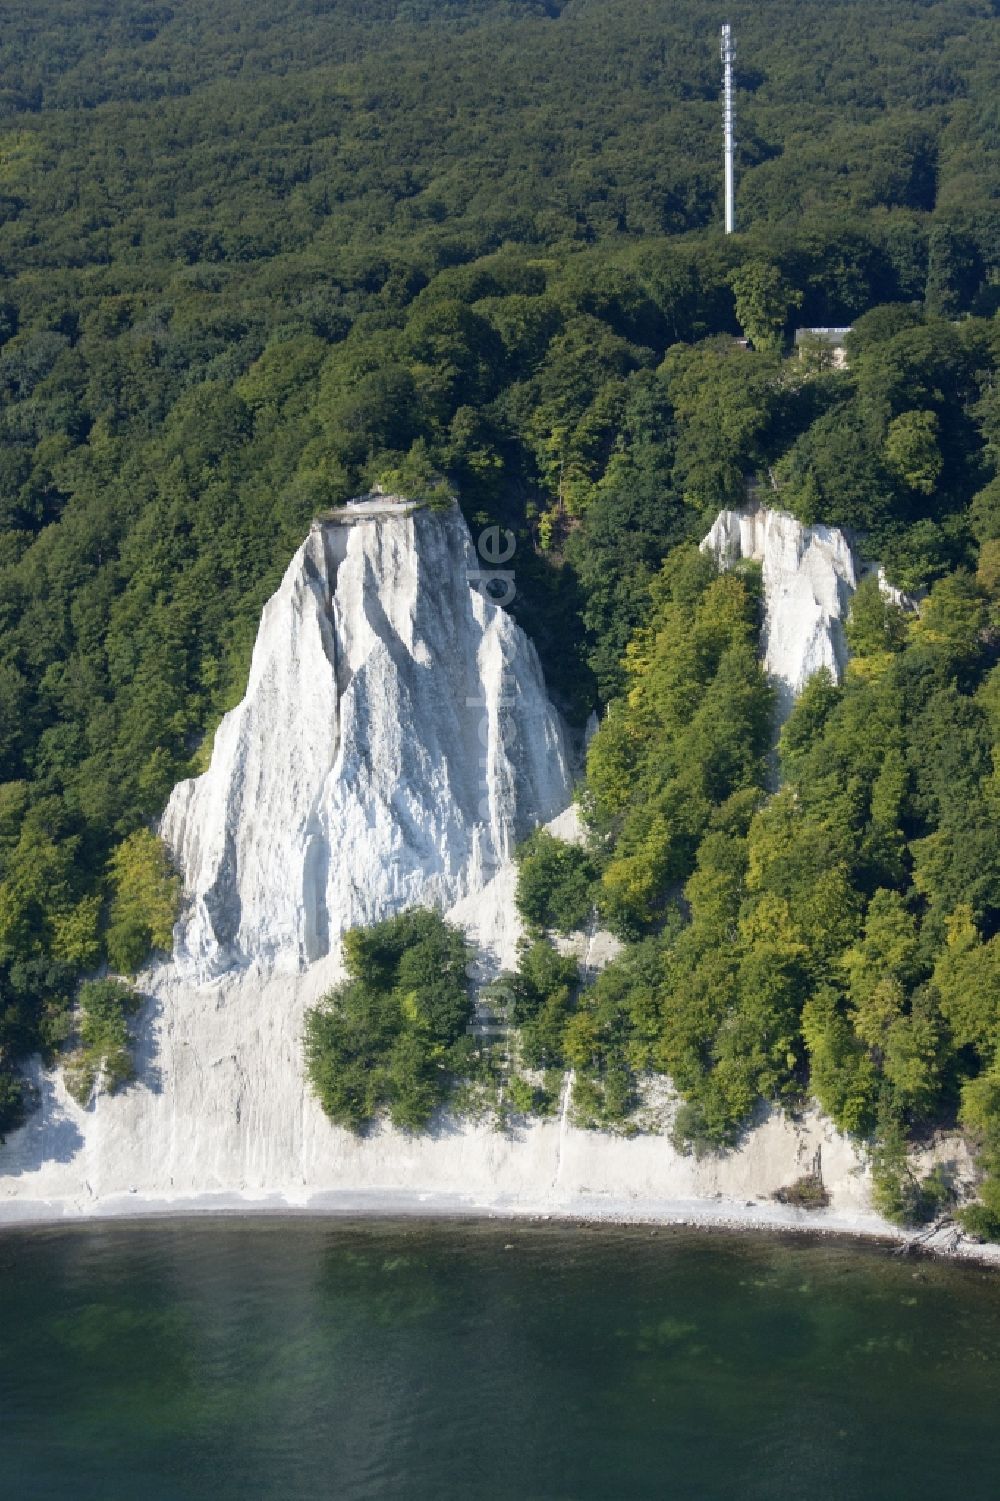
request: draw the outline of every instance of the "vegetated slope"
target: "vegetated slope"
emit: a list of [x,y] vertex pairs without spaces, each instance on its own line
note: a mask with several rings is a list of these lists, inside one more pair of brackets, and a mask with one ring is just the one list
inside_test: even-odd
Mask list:
[[[823,669],[809,682],[780,736],[780,790],[763,797],[761,693],[754,662],[724,630],[744,586],[729,574],[713,581],[706,560],[682,548],[671,555],[656,586],[652,618],[629,652],[629,695],[614,705],[590,747],[584,806],[600,838],[599,907],[620,932],[643,940],[603,975],[564,1030],[563,1058],[584,1072],[595,1118],[624,1120],[636,1099],[638,1073],[653,1067],[669,1073],[686,1099],[677,1130],[695,1144],[718,1146],[735,1140],[758,1099],[794,1101],[807,1086],[842,1129],[874,1141],[879,1206],[896,1219],[920,1218],[941,1204],[941,1182],[919,1183],[906,1170],[906,1136],[956,1115],[984,1150],[983,1205],[968,1216],[974,1229],[1000,1234],[1000,1117],[997,1068],[1000,1033],[1000,851],[997,791],[998,619],[994,547],[976,577],[960,570],[936,581],[917,618],[882,599],[873,578],[860,586],[848,631],[854,655],[842,687]],[[712,597],[726,587],[734,604]]]
[[[16,1059],[65,1037],[75,977],[104,957],[127,972],[169,928],[171,882],[147,830],[208,729],[240,693],[259,610],[316,510],[385,477],[418,494],[446,476],[474,521],[495,519],[516,529],[518,598],[562,699],[579,710],[620,690],[625,642],[649,609],[649,584],[670,544],[701,529],[707,512],[742,498],[744,474],[771,461],[797,513],[866,528],[909,585],[970,565],[997,534],[997,127],[992,91],[999,42],[992,5],[943,3],[736,6],[742,73],[741,236],[718,236],[717,14],[709,5],[314,6],[277,16],[266,6],[31,5],[4,30],[0,202],[0,1125],[17,1117]],[[777,353],[792,322],[844,323],[885,302],[913,304],[860,324],[853,372],[801,380]],[[744,326],[758,353],[711,340]]]

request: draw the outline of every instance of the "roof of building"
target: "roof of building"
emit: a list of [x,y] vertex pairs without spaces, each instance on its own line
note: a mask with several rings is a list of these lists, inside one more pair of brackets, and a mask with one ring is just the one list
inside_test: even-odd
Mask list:
[[852,326],[846,327],[814,327],[797,329],[795,333],[795,340],[796,346],[808,339],[817,339],[832,345],[842,345],[852,330]]

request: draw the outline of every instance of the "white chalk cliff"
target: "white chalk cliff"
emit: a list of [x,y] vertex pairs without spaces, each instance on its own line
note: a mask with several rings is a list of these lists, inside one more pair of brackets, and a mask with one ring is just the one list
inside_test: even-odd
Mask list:
[[848,657],[844,625],[857,581],[854,556],[841,530],[824,526],[806,526],[787,513],[762,508],[751,512],[722,511],[701,545],[725,569],[743,560],[761,564],[765,612],[761,646],[764,665],[778,687],[780,714],[786,717],[797,694],[815,672],[824,667],[840,682]]
[[[60,1070],[34,1070],[42,1105],[0,1151],[0,1220],[243,1204],[337,1208],[458,1208],[788,1222],[800,1212],[772,1205],[745,1206],[810,1170],[819,1149],[833,1206],[821,1218],[828,1226],[880,1228],[868,1211],[865,1169],[852,1145],[814,1112],[797,1123],[773,1111],[731,1155],[700,1160],[678,1153],[665,1133],[675,1104],[666,1080],[649,1085],[665,1129],[629,1139],[580,1130],[572,1124],[566,1087],[560,1114],[505,1135],[477,1122],[451,1121],[417,1139],[383,1125],[361,1139],[331,1125],[304,1085],[301,1043],[304,1010],[340,977],[338,934],[419,900],[445,906],[481,949],[487,970],[517,959],[512,846],[533,824],[553,819],[568,802],[570,776],[562,728],[546,692],[535,651],[509,615],[483,595],[475,551],[461,515],[380,501],[313,528],[263,612],[245,699],[220,725],[207,773],[176,787],[162,823],[183,875],[185,898],[173,958],[139,976],[149,1002],[138,1024],[137,1083],[82,1110],[67,1093]],[[856,575],[841,534],[764,512],[720,516],[705,543],[725,565],[748,557],[762,561],[766,604],[765,662],[791,697],[818,666],[840,673],[845,659],[842,623]],[[593,934],[584,958],[599,963]]]
[[446,907],[483,886],[530,829],[559,813],[569,797],[570,776],[561,723],[548,699],[535,650],[511,617],[487,596],[488,565],[479,562],[461,514],[378,501],[353,506],[334,520],[315,523],[263,613],[244,700],[221,722],[206,775],[176,786],[161,826],[185,880],[185,909],[175,935],[175,963],[200,980],[253,961],[300,969],[323,956],[341,932],[421,901]]

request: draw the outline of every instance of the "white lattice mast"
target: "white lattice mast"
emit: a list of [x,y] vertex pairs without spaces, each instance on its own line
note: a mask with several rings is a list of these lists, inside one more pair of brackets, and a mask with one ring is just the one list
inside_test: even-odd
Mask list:
[[725,234],[732,234],[735,229],[735,176],[734,172],[735,142],[734,65],[735,59],[735,46],[730,23],[722,25],[721,42],[721,55],[724,72],[723,90],[724,104],[725,180]]

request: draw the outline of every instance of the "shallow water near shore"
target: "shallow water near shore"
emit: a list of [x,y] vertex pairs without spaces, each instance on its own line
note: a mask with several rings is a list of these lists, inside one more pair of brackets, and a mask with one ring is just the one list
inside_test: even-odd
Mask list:
[[996,1497],[1000,1466],[1000,1276],[996,1271],[899,1257],[884,1248],[788,1237],[540,1224],[338,1223],[284,1220],[154,1222],[6,1232],[0,1235],[0,1497],[89,1500],[136,1496],[146,1501],[292,1501],[328,1497],[341,1501],[500,1501],[628,1501],[632,1498],[838,1498]]

